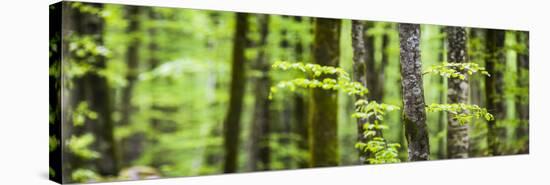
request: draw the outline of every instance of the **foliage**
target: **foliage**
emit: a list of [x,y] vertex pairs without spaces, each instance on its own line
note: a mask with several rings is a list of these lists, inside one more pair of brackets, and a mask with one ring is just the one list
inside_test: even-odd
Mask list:
[[49,167],[49,176],[51,177],[55,177],[56,175],[55,170],[53,168]]
[[[273,93],[276,93],[278,89],[288,89],[293,92],[298,88],[308,89],[319,88],[326,90],[338,91],[340,90],[351,96],[359,95],[363,96],[368,93],[368,89],[357,82],[351,81],[350,75],[341,68],[328,66],[323,66],[316,64],[281,62],[273,63],[272,68],[284,71],[290,70],[299,71],[307,74],[311,77],[319,77],[322,75],[335,75],[336,79],[332,78],[325,78],[321,81],[316,79],[299,78],[286,81],[282,81],[271,87],[271,91],[269,97],[271,99]],[[374,101],[370,102],[360,99],[355,101],[355,113],[352,114],[352,117],[357,118],[372,119],[374,124],[369,123],[364,125],[365,131],[363,134],[366,136],[374,136],[377,130],[387,129],[387,126],[382,124],[383,118],[387,111],[400,109],[396,106],[385,104],[379,104]],[[401,146],[396,143],[388,143],[381,137],[375,137],[366,143],[359,142],[354,146],[360,150],[372,152],[374,155],[367,159],[372,164],[390,163],[399,162],[397,149]]]
[[78,170],[74,170],[71,175],[72,180],[76,182],[96,182],[101,180],[101,177],[95,172],[91,170],[87,169],[76,169]]
[[360,142],[356,143],[355,147],[366,152],[368,151],[374,153],[374,157],[368,158],[369,164],[375,164],[396,163],[401,162],[398,156],[398,148],[401,147],[399,143],[388,143],[384,138],[380,137],[375,137],[366,143]]
[[448,78],[458,78],[462,80],[466,79],[466,75],[471,75],[475,73],[480,73],[489,77],[490,77],[490,74],[486,71],[484,67],[482,67],[475,63],[448,63],[444,62],[444,63],[437,65],[435,65],[431,67],[422,74],[428,74],[430,73],[437,74],[443,77]]
[[73,125],[78,127],[79,126],[83,126],[86,120],[86,119],[93,120],[97,119],[97,114],[93,111],[90,110],[87,102],[80,102],[77,107],[74,111],[72,115],[72,117]]
[[[461,125],[468,123],[474,118],[478,119],[483,118],[488,121],[492,120],[494,119],[493,115],[488,112],[486,108],[481,108],[476,105],[471,105],[462,103],[448,104],[437,104],[433,103],[433,104],[427,106],[426,108],[428,112],[437,112],[444,111],[450,113],[454,119],[458,120]],[[467,75],[471,75],[475,73],[480,73],[489,77],[491,76],[484,68],[475,63],[444,63],[442,64],[433,66],[424,72],[424,74],[434,73],[446,78],[457,78],[461,80],[465,80]]]
[[284,71],[291,70],[295,70],[300,71],[313,77],[319,77],[322,75],[336,75],[336,79],[332,78],[325,78],[321,80],[315,79],[299,78],[286,81],[282,81],[271,87],[270,92],[269,99],[273,99],[272,95],[280,89],[289,89],[290,91],[294,91],[298,88],[320,88],[326,90],[332,90],[336,91],[340,90],[347,93],[349,95],[358,95],[362,96],[368,93],[368,90],[361,85],[360,83],[351,81],[349,74],[340,68],[329,66],[323,66],[316,64],[295,63],[285,62],[278,61],[273,64],[271,68],[278,69]]
[[[106,57],[110,56],[111,51],[104,46],[98,44],[97,40],[94,36],[88,35],[79,36],[77,35],[72,35],[68,37],[68,48],[72,55],[69,59],[69,61],[65,62],[63,73],[67,78],[71,79],[81,77],[89,73],[95,73],[103,75],[104,71],[101,69],[97,69],[93,64],[98,62],[100,57]],[[68,81],[69,84],[72,84],[71,81]]]
[[479,106],[460,103],[456,104],[432,104],[428,106],[426,110],[429,112],[435,112],[444,111],[449,113],[454,116],[452,117],[457,120],[458,120],[460,124],[464,124],[469,122],[472,118],[476,118],[477,119],[482,118],[488,121],[493,120],[494,116],[488,112],[486,108],[480,108]]
[[100,16],[100,17],[104,17],[108,15],[108,12],[104,11],[100,8],[89,5],[84,3],[78,2],[71,2],[70,4],[72,8],[74,8],[83,13]]
[[59,145],[60,143],[58,139],[54,136],[50,136],[49,139],[49,151],[51,152],[55,150]]
[[66,144],[70,152],[84,159],[95,159],[100,157],[100,153],[97,152],[90,149],[89,148],[91,144],[95,141],[94,135],[90,134],[92,133],[88,133],[81,136],[77,136],[73,135],[71,137],[67,142],[66,140]]
[[293,159],[294,161],[301,162],[308,161],[310,157],[308,151],[303,150],[298,147],[297,144],[301,139],[300,136],[292,133],[287,133],[283,134],[279,133],[271,133],[269,137],[268,143],[261,143],[261,145],[267,145],[270,149],[271,159],[270,168],[275,170],[280,169],[286,169],[290,166],[284,162],[288,163],[289,159]]

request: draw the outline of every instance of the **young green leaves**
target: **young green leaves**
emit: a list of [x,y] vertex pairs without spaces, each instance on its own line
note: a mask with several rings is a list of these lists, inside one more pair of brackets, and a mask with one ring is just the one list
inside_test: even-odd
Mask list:
[[361,85],[360,83],[351,81],[350,76],[347,72],[340,68],[328,66],[323,66],[316,64],[294,63],[287,62],[281,61],[276,61],[272,66],[273,69],[284,70],[282,71],[292,70],[299,71],[311,77],[318,77],[324,74],[327,75],[335,75],[337,78],[325,78],[321,80],[317,79],[301,78],[291,79],[293,80],[282,81],[271,87],[269,97],[270,100],[274,97],[272,95],[280,89],[287,89],[294,92],[298,88],[321,88],[325,90],[335,90],[333,91],[341,90],[345,92],[349,95],[366,95],[368,92],[367,88]]
[[467,123],[473,118],[479,119],[482,118],[488,121],[492,120],[494,119],[493,115],[488,112],[486,108],[480,108],[480,107],[476,105],[472,105],[460,103],[458,104],[432,104],[426,107],[428,112],[433,112],[444,111],[450,113],[453,117],[454,119],[458,120],[460,124],[465,124]]
[[447,63],[445,62],[439,65],[435,65],[431,67],[422,74],[427,74],[431,73],[440,75],[441,76],[447,78],[458,78],[462,80],[464,80],[467,74],[468,75],[472,75],[475,73],[480,73],[489,77],[490,77],[490,75],[486,70],[484,67],[482,67],[475,63]]
[[[269,100],[273,98],[273,94],[278,92],[281,89],[287,89],[294,92],[297,88],[308,89],[319,88],[324,90],[335,91],[341,90],[351,96],[359,95],[364,96],[368,93],[368,89],[361,84],[357,82],[352,81],[349,74],[341,68],[328,66],[322,66],[317,64],[295,63],[281,61],[273,63],[272,68],[278,70],[287,71],[292,70],[304,73],[309,78],[297,78],[280,82],[270,88]],[[398,155],[398,149],[400,145],[396,143],[387,143],[385,139],[375,134],[388,127],[381,123],[386,112],[399,109],[398,107],[386,104],[380,104],[374,101],[369,102],[363,99],[360,99],[355,102],[355,112],[351,117],[371,120],[372,121],[363,125],[364,129],[363,136],[370,139],[365,143],[361,142],[356,143],[355,148],[374,154],[368,158],[369,164],[391,163],[400,162]],[[318,79],[322,75],[331,75],[335,77],[329,78]]]

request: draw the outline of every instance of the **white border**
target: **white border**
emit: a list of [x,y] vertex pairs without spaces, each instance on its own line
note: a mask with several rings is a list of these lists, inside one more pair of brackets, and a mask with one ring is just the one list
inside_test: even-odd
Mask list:
[[[378,184],[382,183],[395,184],[522,184],[548,184],[548,179],[550,160],[550,133],[549,124],[545,115],[550,104],[545,95],[550,94],[547,83],[550,57],[550,31],[547,17],[550,17],[548,7],[543,1],[512,1],[508,0],[494,1],[470,0],[453,1],[429,0],[379,0],[373,1],[359,0],[355,1],[345,0],[314,1],[302,0],[279,0],[275,1],[259,0],[98,0],[93,2],[117,3],[222,10],[359,19],[497,28],[526,30],[530,30],[531,38],[531,94],[531,155],[408,163],[385,165],[325,168],[317,169],[237,174],[114,183],[103,184],[157,184],[161,185],[176,184],[277,184]],[[0,12],[0,134],[0,184],[55,184],[47,180],[48,155],[47,136],[47,119],[48,83],[47,79],[48,17],[47,5],[56,1],[48,0],[11,0],[3,2]]]

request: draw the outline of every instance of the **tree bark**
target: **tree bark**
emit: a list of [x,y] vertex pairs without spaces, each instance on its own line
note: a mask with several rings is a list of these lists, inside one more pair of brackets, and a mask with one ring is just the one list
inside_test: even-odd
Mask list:
[[[468,124],[460,124],[458,120],[448,115],[447,130],[447,158],[468,158],[469,140],[468,132],[469,128]],[[446,27],[447,34],[448,50],[447,61],[450,63],[468,63],[466,42],[467,44],[467,33],[465,27]],[[448,103],[452,104],[455,103],[461,103],[468,104],[468,94],[469,90],[468,77],[463,80],[456,78],[448,78],[448,89],[447,93]]]
[[[352,34],[353,60],[353,75],[354,81],[358,82],[366,88],[368,87],[367,66],[368,55],[367,46],[365,43],[365,33],[366,31],[364,27],[365,23],[362,21],[356,20],[352,20]],[[364,134],[365,130],[364,125],[368,124],[368,119],[364,118],[359,118],[356,120],[357,126],[357,142],[368,143],[368,138]],[[359,161],[362,165],[367,162],[369,157],[368,153],[361,149],[359,149]],[[363,100],[367,101],[367,95],[356,95],[355,98],[357,100]]]
[[268,143],[269,143],[270,123],[270,102],[268,98],[271,83],[270,81],[269,72],[270,66],[266,56],[266,48],[268,32],[269,19],[269,15],[257,15],[259,25],[260,39],[256,46],[258,49],[258,55],[255,62],[254,69],[260,71],[262,75],[254,79],[255,83],[255,95],[256,101],[253,116],[253,121],[251,127],[249,158],[248,164],[251,171],[264,170],[270,170],[270,149]]
[[229,106],[224,123],[224,147],[225,151],[224,172],[227,173],[232,173],[237,171],[237,155],[239,145],[240,125],[241,116],[245,86],[245,57],[244,53],[247,39],[246,34],[248,26],[248,14],[244,13],[236,13],[236,27],[234,35],[231,74],[230,95]]
[[516,94],[516,108],[518,115],[517,114],[520,123],[516,130],[516,138],[518,139],[525,138],[525,145],[517,153],[529,153],[529,32],[517,32],[516,35],[518,44],[523,44],[526,46],[524,51],[519,52],[517,55],[517,86],[522,94]]
[[[134,6],[126,6],[127,19],[129,20],[129,25],[126,32],[131,35],[126,53],[127,67],[127,72],[126,76],[127,86],[122,89],[121,118],[119,125],[127,125],[131,124],[131,116],[135,109],[131,102],[134,88],[138,73],[139,57],[138,49],[139,49],[141,43],[139,38],[134,37],[139,30],[140,26],[140,22],[139,18],[140,12],[140,7]],[[122,149],[120,162],[125,166],[130,165],[130,162],[138,158],[141,151],[141,136],[136,134],[126,138],[121,141],[121,145]]]
[[405,134],[408,144],[409,161],[414,161],[429,160],[429,142],[426,121],[425,103],[423,90],[422,71],[422,66],[420,54],[420,26],[417,24],[405,24],[401,23],[399,26],[400,50],[400,55],[403,101],[403,119],[405,130]]
[[485,85],[487,105],[487,109],[493,114],[495,119],[488,122],[488,127],[487,140],[490,154],[494,156],[497,155],[501,155],[500,140],[499,136],[504,130],[496,125],[497,121],[501,121],[505,119],[506,115],[506,106],[502,94],[504,91],[504,85],[503,80],[504,74],[503,70],[505,66],[506,60],[504,50],[505,31],[501,30],[495,30],[491,29],[486,31],[486,47],[488,55],[486,62],[486,69],[491,75],[491,77],[485,79]]
[[[334,166],[338,165],[338,148],[337,127],[338,109],[337,107],[338,97],[337,93],[321,89],[311,89],[311,96],[309,118],[311,141],[311,154],[312,166],[316,167],[329,166]],[[339,45],[340,39],[340,27],[341,20],[322,18],[317,18],[315,22],[314,43],[314,63],[326,66],[338,66],[340,51]],[[335,78],[335,75],[321,75],[319,79],[330,78]]]

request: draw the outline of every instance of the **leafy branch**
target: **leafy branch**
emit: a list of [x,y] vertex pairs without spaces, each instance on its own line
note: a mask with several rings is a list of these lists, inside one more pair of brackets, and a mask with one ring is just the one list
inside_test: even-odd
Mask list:
[[[270,89],[269,99],[273,99],[273,94],[277,93],[280,89],[287,89],[294,92],[297,88],[308,89],[320,89],[333,91],[337,91],[341,90],[351,96],[361,95],[362,97],[368,93],[368,89],[361,84],[357,82],[352,81],[349,74],[341,68],[329,66],[323,66],[316,64],[294,63],[279,61],[273,64],[271,68],[279,70],[286,71],[292,70],[304,73],[314,79],[304,78],[297,78],[285,81],[280,81]],[[384,138],[376,136],[377,131],[389,128],[381,123],[386,112],[400,109],[396,106],[385,104],[380,104],[374,101],[370,102],[359,98],[355,103],[355,112],[351,117],[371,120],[371,122],[364,124],[364,137],[373,137],[369,141],[356,143],[355,147],[363,151],[368,151],[374,155],[367,159],[371,164],[392,163],[399,162],[398,153],[399,144],[395,143],[387,143]],[[334,78],[315,79],[323,75],[333,75]]]
[[488,121],[493,120],[494,116],[487,111],[487,109],[480,107],[476,105],[472,105],[460,103],[458,104],[432,104],[426,107],[427,112],[435,112],[444,111],[449,113],[452,114],[454,119],[458,120],[460,124],[465,124],[469,122],[472,118],[474,118],[478,119],[483,118]]
[[430,67],[428,70],[424,71],[423,75],[432,73],[437,74],[443,77],[450,78],[458,78],[462,80],[466,79],[466,75],[472,75],[475,73],[480,73],[489,77],[490,77],[490,75],[486,70],[484,67],[482,67],[475,63],[450,63],[444,62],[444,63]]

